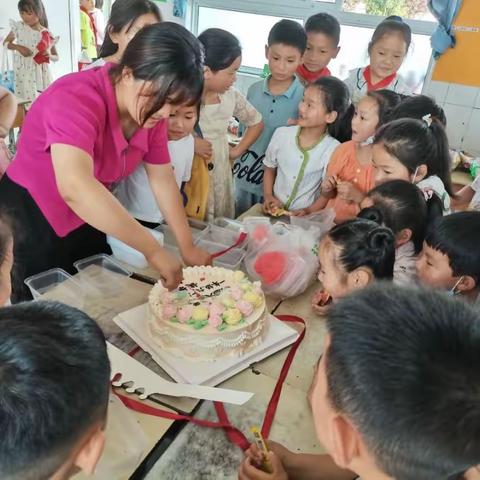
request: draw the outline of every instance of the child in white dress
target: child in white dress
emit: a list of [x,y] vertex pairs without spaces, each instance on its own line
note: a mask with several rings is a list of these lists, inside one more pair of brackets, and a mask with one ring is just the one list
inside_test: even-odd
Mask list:
[[[262,116],[233,85],[236,79],[236,73],[241,64],[241,48],[237,38],[228,32],[220,29],[208,29],[198,37],[205,50],[205,84],[199,123],[204,139],[197,141],[196,150],[201,143],[211,144],[212,151],[209,192],[207,211],[207,218],[211,220],[216,217],[223,216],[233,218],[235,213],[235,201],[232,168],[234,160],[242,155],[257,140],[263,129]],[[230,148],[228,141],[228,123],[232,116],[236,118],[247,127],[242,139],[238,145]]]
[[58,56],[55,45],[59,39],[53,37],[48,28],[48,22],[42,0],[20,0],[18,7],[22,21],[10,21],[11,31],[4,41],[8,49],[14,51],[15,94],[24,100],[32,101],[52,83],[52,77],[49,65],[51,61],[58,61]]

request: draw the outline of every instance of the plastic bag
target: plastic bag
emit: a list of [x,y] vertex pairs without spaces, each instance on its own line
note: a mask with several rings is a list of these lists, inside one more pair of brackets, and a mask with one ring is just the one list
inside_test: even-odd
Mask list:
[[261,281],[263,290],[267,294],[284,299],[301,294],[314,282],[318,269],[317,247],[320,238],[333,224],[333,218],[330,223],[309,221],[311,222],[302,226],[290,225],[280,222],[271,225],[268,218],[252,217],[244,221],[245,228],[249,234],[249,242],[245,265],[247,272],[252,279]]

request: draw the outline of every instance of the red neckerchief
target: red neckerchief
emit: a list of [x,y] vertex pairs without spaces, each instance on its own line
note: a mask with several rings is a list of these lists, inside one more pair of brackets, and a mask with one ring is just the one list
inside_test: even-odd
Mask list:
[[297,71],[298,75],[299,75],[309,83],[312,83],[318,79],[325,76],[331,76],[331,74],[330,70],[326,67],[325,67],[321,70],[316,72],[312,72],[307,69],[302,63],[298,68]]
[[363,73],[364,78],[367,83],[367,91],[372,91],[382,89],[389,86],[395,78],[396,76],[396,72],[378,82],[379,83],[373,84],[372,85],[371,78],[371,72],[370,65],[368,65],[365,69]]
[[41,38],[40,42],[36,45],[38,52],[33,58],[36,64],[50,63],[50,58],[46,54],[47,50],[51,47],[51,36],[48,30],[43,30],[41,33]]
[[81,11],[82,11],[87,14],[90,20],[90,25],[94,35],[95,40],[97,37],[97,33],[94,19],[92,14],[87,11],[86,8],[82,7],[80,7]]

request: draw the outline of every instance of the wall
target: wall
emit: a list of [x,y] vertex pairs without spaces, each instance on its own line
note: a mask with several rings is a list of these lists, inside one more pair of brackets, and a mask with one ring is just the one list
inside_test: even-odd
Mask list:
[[477,155],[480,155],[480,89],[477,87],[472,87],[456,84],[428,80],[423,92],[433,97],[444,108],[447,119],[447,132],[451,146],[457,149],[463,149]]

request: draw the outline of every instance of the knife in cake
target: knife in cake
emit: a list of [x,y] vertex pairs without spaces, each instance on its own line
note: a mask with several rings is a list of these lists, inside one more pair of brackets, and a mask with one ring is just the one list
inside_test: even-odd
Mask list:
[[[153,394],[159,394],[177,397],[187,397],[229,403],[237,405],[244,405],[253,395],[253,393],[199,385],[183,384],[167,381],[112,344],[107,341],[107,350],[111,365],[111,375],[112,385],[116,387],[120,387],[125,384],[130,384],[126,391],[129,393],[134,393],[138,390],[142,390],[142,393],[138,393],[139,397],[143,400]],[[120,373],[121,377],[116,379]]]

